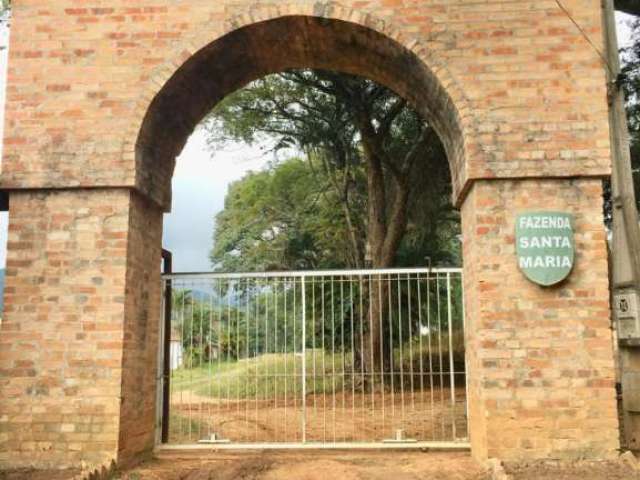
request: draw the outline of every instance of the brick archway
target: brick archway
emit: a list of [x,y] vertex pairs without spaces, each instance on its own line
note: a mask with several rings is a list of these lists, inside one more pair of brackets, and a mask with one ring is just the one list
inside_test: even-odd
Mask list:
[[[162,214],[169,204],[173,158],[196,123],[220,98],[260,75],[291,67],[329,67],[364,75],[387,85],[414,103],[438,130],[447,147],[463,220],[471,443],[477,459],[608,458],[618,447],[612,345],[609,317],[606,239],[602,221],[602,179],[611,174],[606,76],[599,56],[582,34],[587,31],[597,45],[603,20],[598,2],[565,1],[567,11],[578,13],[579,29],[555,3],[460,0],[450,2],[355,0],[336,2],[248,0],[156,0],[133,6],[129,0],[112,0],[108,6],[94,7],[71,0],[14,3],[1,188],[10,193],[10,219],[4,316],[0,334],[0,466],[57,466],[134,461],[153,450],[162,224]],[[514,233],[517,212],[550,209],[571,213],[575,217],[576,264],[571,276],[558,287],[544,289],[527,281],[517,268]],[[218,75],[202,89],[193,89],[208,67]]]
[[467,188],[466,151],[481,155],[477,140],[475,114],[463,92],[446,67],[418,39],[401,35],[389,22],[364,11],[355,12],[334,2],[320,3],[303,2],[273,8],[257,7],[244,14],[228,13],[223,27],[213,32],[208,28],[198,32],[181,44],[151,76],[136,107],[135,118],[141,123],[134,122],[123,145],[124,152],[135,155],[138,187],[165,208],[170,205],[170,183],[174,160],[198,122],[225,96],[253,80],[272,73],[294,68],[317,68],[332,69],[370,78],[394,90],[411,102],[436,129],[443,141],[450,160],[455,199],[459,199]]

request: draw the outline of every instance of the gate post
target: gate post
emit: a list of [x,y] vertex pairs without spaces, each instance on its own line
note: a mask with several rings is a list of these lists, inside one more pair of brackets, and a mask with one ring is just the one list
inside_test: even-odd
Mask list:
[[306,277],[301,275],[302,289],[302,348],[301,346],[302,354],[302,408],[302,442],[306,444]]
[[[161,443],[165,444],[169,442],[170,411],[169,410],[170,398],[171,364],[171,340],[172,294],[172,284],[171,280],[166,280],[164,284],[164,300],[163,304],[164,308],[163,314],[164,326],[162,339],[163,343],[162,396],[161,431]],[[163,267],[163,274],[169,274],[173,273],[172,252],[162,249]]]
[[[470,431],[473,455],[480,460],[496,457],[506,461],[530,460],[538,458],[576,459],[613,457],[619,447],[612,336],[610,318],[606,237],[603,220],[601,179],[585,179],[571,180],[484,180],[475,182],[462,207],[464,246],[464,264]],[[519,212],[553,210],[573,214],[575,221],[576,262],[571,276],[556,287],[542,287],[528,281],[519,270],[515,248],[515,218]]]
[[154,446],[155,395],[160,284],[159,272],[162,213],[159,208],[127,189],[12,191],[5,296],[5,313],[0,332],[0,467],[24,467],[53,468],[76,467],[83,463],[93,466],[134,461]]

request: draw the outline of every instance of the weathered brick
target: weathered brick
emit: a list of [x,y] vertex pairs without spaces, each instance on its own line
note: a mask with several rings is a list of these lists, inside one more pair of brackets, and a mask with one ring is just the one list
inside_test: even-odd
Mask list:
[[[601,181],[585,179],[572,181],[554,180],[532,180],[476,182],[462,208],[463,222],[468,355],[470,378],[469,398],[471,439],[476,455],[524,461],[536,457],[571,457],[573,451],[592,457],[604,458],[614,455],[619,442],[615,435],[589,435],[586,431],[597,430],[596,424],[602,421],[602,427],[617,432],[617,416],[615,398],[613,349],[607,298],[589,304],[582,301],[575,303],[572,299],[592,296],[598,290],[604,297],[608,289],[607,276],[585,276],[588,271],[607,271],[606,244],[603,236],[590,234],[592,219],[602,216]],[[516,214],[521,210],[559,210],[573,213],[576,220],[576,240],[580,245],[573,274],[559,288],[547,289],[533,285],[518,271],[514,243],[507,243],[502,261],[494,264],[486,254],[505,237],[475,239],[473,233],[479,224],[492,217],[499,225],[500,233],[513,232]],[[499,338],[497,344],[481,340],[479,334],[492,326],[494,318],[501,318],[500,331],[489,330],[490,338]],[[501,295],[478,295],[492,282],[499,282]],[[479,382],[480,378],[503,378],[512,379],[509,389],[500,382]],[[499,401],[512,397],[516,400],[512,406],[501,405]],[[522,202],[523,198],[531,197],[530,192],[537,192],[538,200]],[[595,339],[590,333],[596,328],[604,333]],[[547,320],[546,309],[552,309],[556,314]],[[557,442],[556,438],[572,438],[571,443]],[[500,365],[499,358],[509,358],[508,364]],[[536,419],[535,424],[527,425],[526,418]],[[559,419],[546,426],[542,423],[554,418]],[[604,225],[600,222],[597,230],[604,231]],[[483,200],[490,197],[496,200],[490,203]],[[597,355],[598,349],[607,353],[602,356]],[[508,350],[513,338],[514,350]],[[488,417],[485,423],[477,417]],[[560,339],[553,347],[553,338]]]
[[[1,186],[12,191],[4,323],[0,337],[0,422],[8,427],[0,438],[0,464],[52,466],[86,463],[102,465],[116,458],[124,463],[153,447],[155,371],[159,296],[159,273],[162,209],[169,208],[174,161],[191,129],[222,96],[265,73],[295,66],[332,68],[366,76],[387,84],[418,107],[442,134],[452,168],[456,200],[463,205],[465,271],[469,357],[471,437],[476,457],[608,456],[617,447],[606,262],[599,179],[610,174],[609,133],[604,69],[597,53],[554,2],[450,0],[446,2],[394,0],[284,0],[153,1],[153,5],[132,6],[131,1],[113,0],[106,6],[79,7],[76,0],[14,1]],[[569,282],[548,292],[527,283],[514,265],[514,211],[550,207],[573,211],[578,219],[578,264]],[[601,6],[595,1],[566,0],[568,10],[580,9],[580,24],[601,50]],[[239,59],[248,59],[241,69],[228,67]],[[546,176],[564,180],[535,181]],[[311,20],[309,15],[337,21]]]

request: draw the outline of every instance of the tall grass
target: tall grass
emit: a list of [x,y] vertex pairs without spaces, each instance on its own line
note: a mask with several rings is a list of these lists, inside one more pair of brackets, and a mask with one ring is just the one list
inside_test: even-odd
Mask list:
[[[306,393],[311,394],[342,392],[346,390],[359,392],[370,389],[381,390],[383,375],[386,389],[392,384],[399,385],[401,378],[406,383],[413,379],[415,384],[429,380],[429,376],[439,376],[440,386],[447,386],[449,382],[450,367],[450,344],[453,358],[455,372],[464,372],[464,340],[461,332],[453,335],[450,343],[448,334],[432,335],[430,343],[428,337],[416,338],[393,350],[393,371],[381,373],[379,369],[371,374],[364,373],[357,359],[358,355],[350,351],[339,351],[333,354],[317,349],[309,349],[306,353]],[[210,398],[237,399],[272,398],[276,396],[290,396],[300,394],[302,387],[303,357],[297,353],[274,353],[241,360],[215,360],[188,368],[189,361],[185,362],[187,366],[173,372],[171,382],[172,392],[191,392],[196,395]]]

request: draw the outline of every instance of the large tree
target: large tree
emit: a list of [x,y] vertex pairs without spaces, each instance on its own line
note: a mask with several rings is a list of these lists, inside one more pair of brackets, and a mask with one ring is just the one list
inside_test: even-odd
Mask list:
[[[301,270],[353,268],[354,262],[346,223],[339,196],[333,188],[331,180],[319,166],[312,167],[313,159],[294,158],[271,164],[266,170],[251,172],[230,186],[223,210],[217,215],[211,259],[217,270],[225,271],[278,270]],[[456,237],[459,232],[459,218],[450,205],[448,190],[448,178],[443,178],[435,172],[424,174],[422,194],[414,195],[407,232],[396,256],[396,266],[410,266],[423,265],[427,255],[436,264],[459,264],[459,243]],[[357,174],[356,179],[359,185],[353,194],[363,206],[359,214],[366,210],[366,190],[364,174]],[[357,224],[362,226],[360,215]],[[358,235],[363,236],[365,232],[359,231]]]
[[[636,193],[640,192],[640,81],[640,19],[636,19],[632,24],[632,36],[630,45],[622,50],[622,83],[627,101],[626,105],[627,119],[630,137],[631,158],[633,173],[633,177]],[[611,215],[610,199],[608,199],[606,215],[609,220]],[[640,201],[640,196],[636,195],[636,200]]]
[[[421,206],[418,199],[426,197],[435,198],[451,195],[447,161],[443,146],[432,127],[402,98],[386,87],[364,78],[333,72],[304,70],[271,75],[255,82],[225,99],[212,113],[208,123],[214,144],[230,140],[254,143],[269,138],[279,149],[288,148],[303,154],[311,171],[328,183],[323,189],[330,189],[337,200],[343,217],[353,267],[387,268],[395,265],[400,247],[410,226],[411,210]],[[367,371],[373,371],[376,365],[388,364],[380,322],[372,321],[364,343],[369,351],[362,354]],[[367,306],[369,319],[383,318],[387,284],[371,286],[371,296]],[[442,209],[447,216],[451,214],[451,207]],[[443,207],[441,200],[436,206]]]
[[[231,139],[254,143],[269,138],[276,141],[276,148],[291,148],[304,154],[309,160],[308,165],[330,182],[328,186],[337,195],[347,229],[354,266],[390,267],[395,263],[396,255],[409,223],[408,207],[425,184],[416,180],[425,178],[419,173],[425,171],[441,179],[446,172],[447,161],[442,145],[434,131],[403,99],[387,88],[366,79],[327,71],[293,71],[266,77],[233,94],[213,111],[209,124],[214,144]],[[366,205],[362,204],[361,188],[365,190]],[[363,175],[364,185],[360,180],[359,175]],[[359,215],[364,208],[366,216]]]
[[327,178],[311,170],[305,160],[293,158],[277,163],[262,171],[250,173],[230,186],[223,209],[216,217],[213,249],[211,253],[211,260],[216,269],[224,271],[252,271],[257,270],[274,271],[327,269],[350,267],[353,262],[346,229],[338,199],[332,191]]

